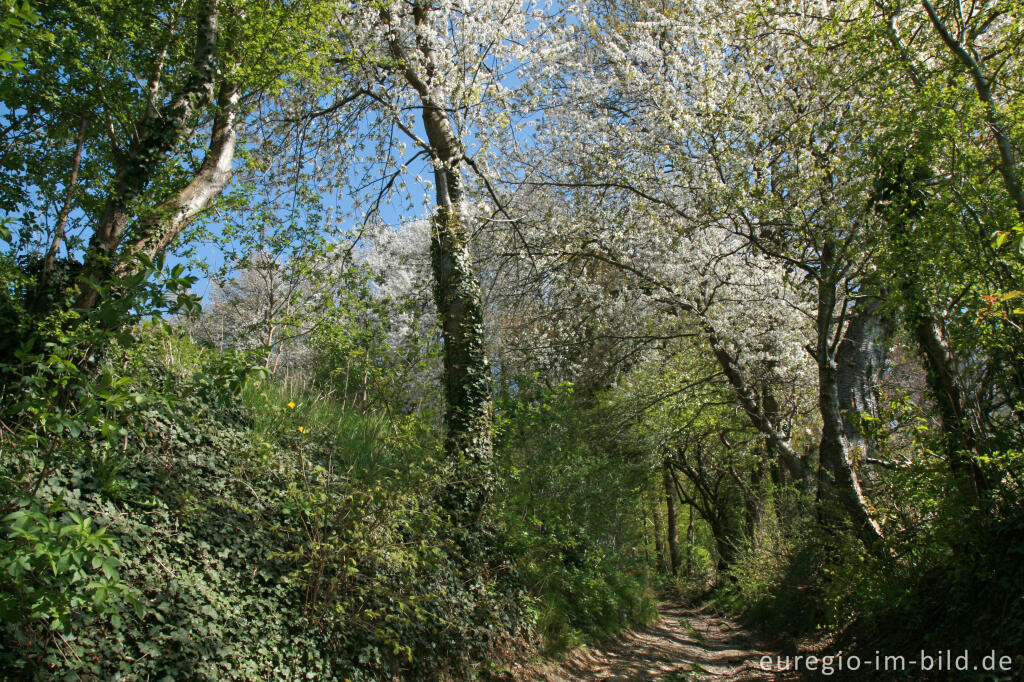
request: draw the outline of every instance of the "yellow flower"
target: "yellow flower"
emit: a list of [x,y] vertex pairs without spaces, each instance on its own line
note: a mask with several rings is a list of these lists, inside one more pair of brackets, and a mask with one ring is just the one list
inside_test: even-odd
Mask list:
[[289,402],[288,405],[288,407],[294,409],[296,405],[294,402]]
[[298,429],[300,433],[306,433],[306,430],[304,426],[299,426]]

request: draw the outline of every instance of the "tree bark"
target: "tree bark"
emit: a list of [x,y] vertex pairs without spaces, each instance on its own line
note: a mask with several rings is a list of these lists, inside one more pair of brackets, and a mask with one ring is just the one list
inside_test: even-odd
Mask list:
[[216,114],[214,119],[209,146],[199,170],[190,183],[170,199],[159,205],[134,234],[119,267],[129,269],[131,257],[141,253],[152,259],[167,247],[197,216],[210,207],[226,187],[233,174],[233,163],[237,140],[237,124],[240,95],[237,85],[231,82],[223,82],[219,89]]
[[403,74],[407,82],[417,93],[422,104],[422,118],[430,157],[433,163],[436,192],[436,207],[432,222],[431,257],[434,282],[434,295],[443,341],[443,381],[446,406],[445,417],[446,428],[445,451],[452,469],[441,501],[461,526],[477,524],[492,483],[491,461],[492,457],[491,425],[492,403],[489,366],[484,343],[482,299],[470,252],[472,225],[465,199],[462,172],[465,161],[462,144],[455,133],[447,110],[445,89],[436,76],[439,72],[435,53],[426,35],[430,4],[419,0],[412,9],[414,23],[424,29],[416,35],[417,56],[410,55],[396,37],[391,40],[392,52],[404,67]]
[[677,515],[673,485],[673,481],[667,461],[663,466],[663,481],[666,501],[667,523],[667,539],[671,576],[675,577],[679,575],[680,561],[680,551],[677,524]]
[[719,555],[718,568],[718,572],[724,572],[734,563],[736,551],[732,535],[727,528],[724,521],[719,520],[712,524],[712,532],[715,542],[716,549]]
[[892,328],[891,316],[884,319],[881,312],[882,300],[876,296],[858,302],[837,352],[837,388],[840,407],[843,417],[843,432],[853,457],[862,461],[873,454],[871,442],[863,433],[858,415],[866,414],[871,417],[878,417],[877,388],[888,352],[887,339]]
[[[827,243],[822,251],[822,266],[817,285],[818,297],[816,316],[817,336],[815,356],[818,367],[819,394],[818,401],[822,425],[822,432],[819,447],[819,496],[822,518],[828,526],[833,516],[833,506],[843,510],[851,523],[854,531],[870,552],[881,556],[883,535],[880,527],[871,515],[851,458],[851,446],[847,439],[840,399],[839,369],[836,360],[837,348],[848,340],[836,339],[835,334],[848,334],[853,324],[848,324],[844,333],[841,319],[833,332],[837,286],[830,276],[834,263],[834,245]],[[851,339],[846,348],[853,348],[857,343]]]
[[757,530],[760,525],[763,515],[764,501],[761,496],[762,482],[764,474],[763,468],[766,464],[761,461],[756,464],[751,472],[751,485],[747,486],[733,466],[730,465],[729,469],[743,496],[744,516],[743,534],[747,541],[753,541]]
[[688,518],[686,535],[687,539],[687,576],[692,576],[694,571],[693,557],[695,542],[695,533],[693,513],[693,508],[688,506],[687,511]]

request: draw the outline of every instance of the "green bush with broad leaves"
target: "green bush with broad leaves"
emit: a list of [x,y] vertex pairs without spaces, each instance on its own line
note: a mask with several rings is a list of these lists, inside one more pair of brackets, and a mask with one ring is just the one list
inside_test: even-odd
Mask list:
[[313,392],[291,394],[267,379],[257,356],[201,348],[162,323],[131,327],[127,337],[111,339],[89,364],[70,363],[58,353],[32,355],[39,371],[7,367],[5,395],[17,384],[21,398],[4,406],[0,583],[0,667],[10,677],[26,679],[307,679],[474,678],[489,671],[497,652],[508,650],[530,630],[529,613],[513,567],[496,541],[485,566],[466,564],[449,545],[446,521],[437,506],[436,437],[412,417],[388,419],[352,414]]

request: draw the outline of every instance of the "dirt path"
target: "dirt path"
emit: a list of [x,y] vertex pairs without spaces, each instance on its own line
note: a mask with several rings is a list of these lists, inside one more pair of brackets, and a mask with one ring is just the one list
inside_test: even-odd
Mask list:
[[531,682],[562,682],[620,680],[718,681],[781,680],[788,677],[760,668],[761,656],[776,655],[775,651],[761,647],[755,637],[731,619],[717,615],[707,608],[690,608],[675,604],[662,604],[659,610],[661,618],[650,626],[629,633],[601,649],[581,648],[572,652],[560,666],[524,670],[516,679]]

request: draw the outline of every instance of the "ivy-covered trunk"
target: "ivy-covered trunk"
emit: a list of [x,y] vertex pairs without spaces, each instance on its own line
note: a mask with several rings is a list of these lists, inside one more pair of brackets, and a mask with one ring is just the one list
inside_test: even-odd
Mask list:
[[431,254],[434,277],[434,294],[443,340],[446,441],[446,451],[451,467],[443,501],[444,505],[465,523],[473,523],[478,519],[490,485],[489,475],[491,452],[491,399],[489,367],[484,345],[483,317],[479,286],[473,272],[469,246],[470,231],[460,210],[451,205],[439,207],[434,217]]
[[972,409],[957,366],[957,359],[939,321],[919,302],[909,310],[914,333],[926,368],[928,384],[937,405],[950,471],[965,500],[970,503],[975,503],[982,497],[988,486],[984,473],[979,466],[976,459],[981,449],[982,432],[976,413]]
[[925,286],[917,263],[921,261],[920,245],[913,235],[913,222],[928,209],[927,197],[917,186],[934,173],[927,165],[908,170],[904,162],[884,162],[880,198],[887,201],[885,216],[892,247],[893,271],[897,273],[905,326],[915,339],[927,378],[928,385],[938,411],[946,456],[951,475],[964,500],[973,504],[983,497],[988,485],[984,472],[978,464],[977,456],[983,449],[984,434],[977,409],[973,406],[963,381],[960,363],[941,318],[928,299]]
[[[395,37],[390,44],[393,55],[403,66],[403,75],[420,99],[428,153],[433,163],[436,192],[436,207],[432,222],[431,255],[434,284],[434,295],[443,342],[443,378],[446,431],[445,447],[449,468],[441,502],[460,526],[467,527],[477,524],[491,484],[491,427],[492,401],[488,361],[484,344],[483,314],[480,289],[473,267],[470,248],[472,225],[465,199],[462,168],[466,161],[463,144],[456,134],[449,115],[445,86],[434,49],[423,30],[415,38],[417,54],[410,51]],[[422,1],[412,5],[413,19],[417,26],[424,27],[429,23],[430,4]]]

